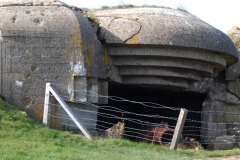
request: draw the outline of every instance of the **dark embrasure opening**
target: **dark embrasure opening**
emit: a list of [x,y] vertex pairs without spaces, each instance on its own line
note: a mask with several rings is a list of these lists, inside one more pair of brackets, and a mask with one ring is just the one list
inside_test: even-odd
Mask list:
[[[109,83],[109,96],[113,96],[120,97],[126,99],[130,101],[141,102],[152,102],[150,103],[145,103],[147,106],[137,103],[128,102],[124,101],[118,101],[109,99],[109,102],[107,106],[111,106],[128,112],[137,113],[135,114],[130,114],[126,113],[124,114],[110,110],[106,110],[106,108],[102,107],[99,110],[100,115],[101,113],[113,115],[120,118],[113,118],[98,116],[98,128],[106,129],[113,126],[110,124],[115,124],[125,118],[131,119],[126,121],[125,122],[125,132],[124,137],[133,140],[138,140],[140,136],[139,135],[139,130],[144,130],[149,123],[156,123],[160,124],[162,121],[167,122],[170,128],[174,128],[177,122],[176,120],[179,115],[179,110],[175,110],[159,107],[157,105],[162,105],[168,107],[184,108],[195,112],[188,112],[187,119],[185,123],[184,128],[182,134],[183,137],[189,137],[194,138],[198,141],[200,141],[201,114],[196,112],[202,111],[202,104],[205,98],[206,98],[206,94],[192,93],[188,92],[172,91],[160,89],[156,87],[148,87],[125,85],[121,84]],[[171,135],[163,135],[167,138],[161,141],[168,141],[167,139],[171,139]],[[151,115],[162,116],[158,118],[153,117],[143,116],[142,115]],[[136,123],[135,119],[139,120]],[[109,122],[109,124],[103,122]],[[140,116],[137,114],[142,114]]]

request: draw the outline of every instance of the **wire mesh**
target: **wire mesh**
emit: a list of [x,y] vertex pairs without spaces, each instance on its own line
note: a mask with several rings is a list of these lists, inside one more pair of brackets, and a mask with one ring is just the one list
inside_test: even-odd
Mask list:
[[[180,107],[170,107],[150,102],[142,102],[132,101],[124,98],[113,96],[103,96],[96,93],[83,90],[72,90],[75,92],[83,93],[88,96],[92,96],[103,97],[119,103],[123,102],[128,104],[130,107],[133,103],[138,108],[146,107],[146,110],[152,110],[156,112],[144,113],[137,110],[125,110],[127,109],[108,105],[100,105],[80,101],[77,99],[72,99],[70,103],[74,102],[85,107],[71,107],[72,111],[80,115],[79,120],[82,121],[82,124],[88,126],[92,130],[107,132],[105,136],[108,136],[108,132],[119,132],[120,137],[127,138],[136,141],[141,141],[153,143],[170,143],[174,132],[166,132],[159,138],[154,137],[156,133],[155,128],[158,127],[169,129],[175,129],[178,118],[178,116],[172,116],[171,112],[180,112]],[[236,144],[240,143],[240,121],[236,122],[225,122],[221,120],[217,121],[206,121],[199,119],[193,119],[187,116],[181,137],[180,142],[185,143],[191,143],[190,139],[194,139],[193,143],[197,143],[202,145],[225,144]],[[49,104],[55,108],[55,112],[52,112],[51,117],[56,119],[58,124],[64,126],[63,128],[75,128],[75,126],[71,119],[67,115],[62,112],[58,112],[62,106],[54,102]],[[231,116],[238,116],[240,113],[238,112],[207,111],[201,111],[187,110],[190,114],[199,116],[206,115],[222,116],[226,115]],[[118,123],[124,124],[124,129],[120,130],[115,128]],[[59,87],[62,89],[68,89],[65,85],[58,84],[53,85]],[[223,136],[228,133],[228,139],[217,139],[218,136]],[[161,115],[162,110],[169,112],[169,116]],[[64,100],[68,102],[69,97],[66,95],[61,95]],[[89,109],[88,107],[93,108],[95,109]]]

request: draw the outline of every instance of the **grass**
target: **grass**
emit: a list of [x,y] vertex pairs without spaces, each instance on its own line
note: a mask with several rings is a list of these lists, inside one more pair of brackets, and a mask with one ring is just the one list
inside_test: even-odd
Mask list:
[[[96,10],[100,10],[113,9],[119,9],[134,8],[160,8],[173,9],[173,8],[166,6],[149,5],[144,5],[140,6],[129,4],[121,4],[123,5],[111,6],[112,7],[108,6],[101,6],[101,8]],[[189,13],[187,10],[183,5],[180,4],[176,6],[176,10],[184,11],[185,12]]]
[[35,121],[22,113],[21,111],[1,100],[0,101],[0,159],[3,160],[7,159],[20,160],[36,160],[40,159],[63,160],[82,160],[95,160],[111,160],[150,160],[159,159],[163,160],[180,159],[206,159],[206,157],[216,157],[236,155],[239,155],[239,150],[223,151],[207,151],[203,150],[199,151],[187,150],[180,150],[174,151],[158,145],[152,145],[144,143],[137,143],[122,139],[111,139],[97,138],[93,141],[88,140],[79,135],[69,134],[71,133],[56,130],[45,127]]
[[163,6],[149,5],[135,6],[137,5],[128,4],[124,5],[123,3],[123,5],[111,6],[112,7],[107,6],[103,6],[102,5],[101,10],[110,9],[119,9],[134,8],[166,8],[171,9],[173,8]]

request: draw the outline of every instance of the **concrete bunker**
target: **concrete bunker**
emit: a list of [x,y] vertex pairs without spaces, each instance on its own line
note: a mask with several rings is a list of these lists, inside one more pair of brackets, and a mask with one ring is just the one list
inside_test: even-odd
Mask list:
[[[165,105],[195,109],[197,111],[222,110],[233,107],[237,108],[239,104],[239,99],[232,86],[237,86],[228,73],[232,74],[230,66],[238,61],[238,52],[231,40],[223,33],[196,17],[186,12],[164,8],[142,8],[95,11],[91,12],[91,24],[80,9],[70,7],[65,4],[55,0],[14,0],[10,1],[0,0],[0,33],[1,62],[0,93],[6,100],[23,109],[38,121],[42,119],[45,86],[47,82],[53,83],[59,92],[71,107],[86,108],[97,113],[103,111],[84,105],[84,103],[99,105],[112,104],[108,99],[87,94],[93,92],[101,95],[108,96],[115,93],[121,97],[139,100],[144,98]],[[79,112],[77,114],[82,121],[84,117],[95,119],[87,128],[94,130],[97,125],[97,116],[93,116]],[[57,127],[75,130],[75,126],[71,127],[60,125],[66,121],[55,118],[51,123]],[[116,106],[124,107],[128,110],[134,109],[135,112],[156,112],[152,110],[136,109],[132,107],[120,106],[117,102]],[[215,122],[214,116],[204,116],[200,121]],[[223,78],[220,73],[228,67],[227,78]],[[193,98],[197,102],[195,107],[191,105]],[[127,96],[129,88],[135,93]],[[208,135],[213,134],[207,131],[199,135]],[[143,96],[146,90],[151,97]],[[205,128],[214,127],[205,123]],[[227,117],[224,122],[232,121]],[[162,114],[170,115],[165,110]],[[61,114],[63,110],[54,111]],[[185,101],[177,97],[185,97]],[[203,138],[202,141],[210,141]]]
[[[109,93],[115,86],[117,91],[122,90],[122,96],[126,96],[127,92],[136,91],[128,98],[138,98],[131,96],[143,93],[149,89],[149,97],[155,97],[157,102],[161,104],[167,103],[167,95],[173,99],[175,99],[170,106],[174,104],[178,107],[183,107],[192,110],[205,112],[212,108],[209,99],[214,99],[211,92],[218,89],[226,92],[224,88],[225,78],[225,69],[238,61],[238,52],[230,39],[225,34],[209,25],[198,18],[188,13],[171,9],[159,8],[139,8],[137,9],[121,9],[97,11],[93,13],[99,21],[100,29],[98,35],[105,40],[107,51],[110,57],[110,69],[107,77],[111,80],[109,83]],[[191,112],[190,116],[200,122],[209,122],[209,126],[199,123],[195,127],[205,128],[195,134],[202,135],[194,138],[203,141],[208,141],[212,138],[205,137],[215,137],[225,132],[215,134],[206,128],[215,128],[226,130],[226,127],[210,125],[216,120],[204,115],[193,116]],[[166,98],[162,100],[153,93],[158,92]],[[196,102],[196,108],[190,105],[193,98]],[[194,122],[186,122],[187,126],[195,126]],[[138,92],[141,87],[145,87],[142,92]],[[117,85],[110,82],[112,81],[120,84]],[[122,89],[129,87],[129,91]],[[178,96],[182,97],[183,99],[178,100]],[[137,109],[136,112],[141,112],[141,109]],[[136,86],[132,90],[131,86]]]

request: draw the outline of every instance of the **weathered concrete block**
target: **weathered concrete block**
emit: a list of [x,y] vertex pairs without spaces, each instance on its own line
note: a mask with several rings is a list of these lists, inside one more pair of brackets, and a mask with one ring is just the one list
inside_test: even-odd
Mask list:
[[233,136],[228,136],[224,135],[226,136],[221,136],[216,138],[216,139],[211,141],[211,145],[212,144],[214,149],[223,150],[228,150],[233,149],[234,145],[236,141],[235,137]]
[[236,122],[234,123],[228,124],[227,129],[228,127],[228,135],[232,135],[236,136],[236,146],[239,147],[240,147],[240,122]]
[[[229,91],[233,93],[239,97],[240,97],[240,83],[239,79],[237,79],[233,81],[229,81],[227,84],[227,88],[228,86]],[[239,67],[240,69],[240,66]]]
[[213,140],[215,137],[220,136],[227,135],[228,126],[225,125],[228,123],[240,122],[240,116],[234,113],[239,113],[240,109],[240,105],[229,104],[229,103],[209,98],[208,98],[204,101],[202,110],[203,112],[201,116],[202,118],[201,120],[206,122],[202,124],[201,135],[201,139],[202,141],[206,141]]
[[211,123],[205,123],[202,125],[201,134],[201,139],[206,142],[208,142],[214,139],[218,136],[222,136],[227,134],[226,123],[219,123],[219,124],[212,122],[214,123],[209,122]]
[[108,82],[104,80],[98,80],[98,93],[99,95],[98,100],[98,104],[108,104]]
[[[74,76],[74,87],[73,85],[74,90],[73,90],[70,88],[68,89],[71,96],[71,97],[70,101],[75,102],[73,101],[80,102],[84,102],[98,104],[107,104],[108,102],[108,85],[107,81],[95,78],[80,76]],[[104,97],[105,96],[107,97]]]
[[239,62],[231,66],[226,69],[226,80],[233,80],[237,79],[240,75],[240,60]]
[[43,108],[45,84],[49,82],[56,85],[55,88],[65,99],[69,99],[73,98],[73,92],[67,92],[78,89],[78,87],[74,88],[74,76],[82,76],[96,78],[106,78],[106,74],[103,62],[103,48],[88,20],[78,11],[71,9],[61,2],[53,0],[20,0],[6,1],[0,1],[0,20],[2,25],[0,25],[0,54],[1,58],[0,73],[0,94],[9,102],[28,111],[28,114],[41,122]]

